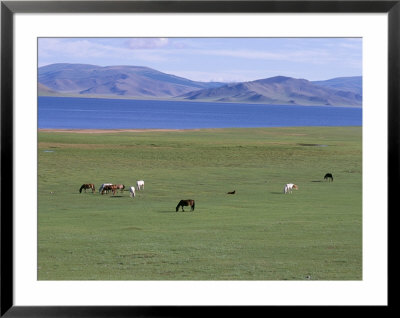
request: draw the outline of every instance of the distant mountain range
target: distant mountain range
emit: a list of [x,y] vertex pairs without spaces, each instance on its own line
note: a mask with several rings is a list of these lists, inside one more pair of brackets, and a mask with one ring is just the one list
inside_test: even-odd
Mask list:
[[40,67],[38,71],[38,81],[41,85],[39,88],[39,93],[44,93],[48,90],[62,94],[97,95],[125,96],[130,97],[172,97],[196,90],[219,86],[223,83],[211,83],[197,82],[176,76],[163,73],[150,68],[137,66],[110,66],[104,67],[92,65],[80,64],[53,64],[46,66]]
[[362,106],[362,77],[344,77],[323,81],[311,81],[280,76],[247,82],[235,83],[205,82],[192,81],[181,77],[160,72],[151,68],[138,66],[109,66],[105,67],[83,64],[71,64],[64,63],[44,66],[38,69],[38,96],[67,96],[143,98],[175,99],[197,101],[255,103],[289,105],[319,105],[342,106]]
[[319,105],[342,106],[361,106],[362,100],[362,96],[351,90],[347,90],[344,83],[340,89],[329,85],[331,80],[322,82],[324,84],[316,84],[304,79],[297,79],[281,76],[247,82],[232,84],[228,84],[221,87],[205,89],[187,93],[180,97],[191,100],[203,100],[219,102],[246,102],[287,105]]

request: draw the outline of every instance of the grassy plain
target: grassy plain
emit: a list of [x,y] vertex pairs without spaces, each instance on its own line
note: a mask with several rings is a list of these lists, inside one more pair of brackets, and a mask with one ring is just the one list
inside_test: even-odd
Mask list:
[[[302,127],[293,128],[220,129],[99,133],[38,132],[38,279],[44,280],[362,280],[362,127]],[[145,180],[145,189],[131,199],[128,191],[114,195],[100,195],[97,190],[101,184],[107,182],[134,185],[139,178]],[[177,201],[189,198],[196,199],[196,211],[175,212]],[[82,183],[95,183],[96,193],[78,193]],[[283,194],[284,183],[296,183],[300,189],[287,196]],[[334,175],[334,182],[325,182],[323,177],[328,171]],[[231,190],[236,190],[236,195],[226,195]]]

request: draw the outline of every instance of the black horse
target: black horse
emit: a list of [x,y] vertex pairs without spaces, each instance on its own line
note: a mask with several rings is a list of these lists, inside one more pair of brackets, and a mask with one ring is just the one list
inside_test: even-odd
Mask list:
[[331,173],[327,173],[324,177],[324,180],[329,180],[333,182],[333,177]]
[[189,200],[180,200],[180,201],[176,207],[176,212],[178,212],[180,206],[181,208],[182,206],[182,211],[184,212],[184,208],[183,207],[185,206],[189,206],[191,207],[191,211],[194,211],[195,207],[195,201],[191,199],[187,199]]

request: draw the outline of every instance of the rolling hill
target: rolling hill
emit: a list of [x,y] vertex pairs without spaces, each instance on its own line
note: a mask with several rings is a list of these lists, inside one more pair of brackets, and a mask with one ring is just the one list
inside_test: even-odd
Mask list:
[[199,82],[168,74],[144,66],[100,66],[84,64],[76,64],[60,63],[39,67],[38,72],[38,90],[39,96],[73,96],[100,97],[152,98],[198,101],[255,103],[289,105],[319,105],[342,106],[362,106],[362,77],[346,77],[336,78],[324,81],[309,81],[305,79],[297,79],[283,76],[279,76],[247,82],[235,83]]
[[361,106],[362,102],[362,96],[352,91],[347,91],[344,87],[341,89],[333,88],[326,85],[318,85],[307,80],[280,76],[248,82],[232,84],[228,84],[221,87],[205,89],[184,94],[179,97],[186,100],[197,100],[219,102],[229,102],[260,103],[286,105],[308,105],[351,106]]
[[63,95],[67,94],[124,96],[129,97],[171,97],[186,93],[195,90],[218,86],[222,83],[209,83],[192,81],[184,78],[160,72],[150,68],[138,66],[109,66],[103,67],[94,65],[61,63],[40,67],[38,71],[38,82],[46,87],[46,89],[39,87],[39,95],[43,93],[47,90],[55,91]]

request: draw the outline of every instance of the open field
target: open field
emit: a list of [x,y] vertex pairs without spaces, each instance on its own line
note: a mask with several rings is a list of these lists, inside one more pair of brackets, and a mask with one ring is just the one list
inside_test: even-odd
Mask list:
[[[127,131],[92,133],[40,131],[38,136],[38,279],[44,280],[362,280],[362,127],[303,127],[296,128],[215,129],[178,131]],[[145,190],[137,191],[134,199],[129,198],[129,192],[101,195],[97,190],[100,185],[107,182],[131,186],[141,179],[145,180]],[[175,208],[180,199],[196,200],[195,212],[175,212]],[[96,193],[78,193],[82,183],[95,183]],[[284,185],[290,182],[298,184],[299,190],[287,195],[282,194]],[[322,177],[329,171],[334,175],[334,182],[325,182]],[[226,195],[231,190],[237,190],[235,195]]]

